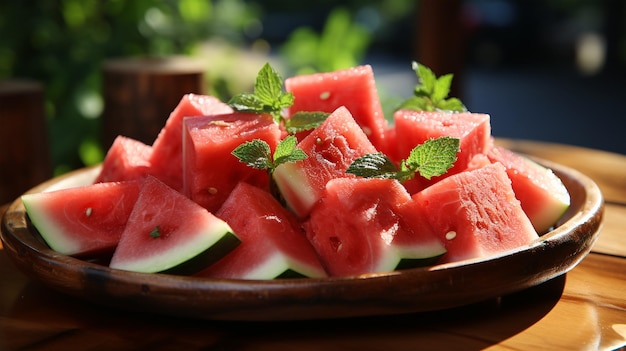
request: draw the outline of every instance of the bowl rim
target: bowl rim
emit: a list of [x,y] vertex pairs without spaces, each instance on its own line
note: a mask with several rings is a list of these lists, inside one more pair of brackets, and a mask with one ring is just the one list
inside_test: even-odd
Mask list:
[[[572,204],[556,228],[527,245],[485,258],[479,258],[390,272],[363,274],[357,276],[269,280],[210,279],[197,277],[122,271],[57,253],[48,247],[28,221],[22,201],[18,198],[10,204],[3,217],[0,234],[5,250],[17,267],[30,277],[56,290],[94,302],[134,310],[146,311],[158,306],[162,308],[161,314],[204,319],[265,320],[318,319],[431,311],[459,306],[510,293],[539,284],[569,271],[589,253],[600,232],[604,209],[603,195],[595,182],[577,170],[546,160],[532,159],[551,169],[562,179],[572,196]],[[37,192],[57,186],[86,174],[97,174],[99,165],[73,171],[35,186],[25,193]],[[492,286],[482,280],[481,271],[487,268],[500,279]],[[497,266],[511,265],[510,277]],[[435,296],[438,292],[445,296]]]

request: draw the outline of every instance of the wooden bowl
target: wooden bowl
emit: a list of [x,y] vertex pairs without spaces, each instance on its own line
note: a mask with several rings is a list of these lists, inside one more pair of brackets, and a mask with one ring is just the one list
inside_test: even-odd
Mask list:
[[[1,237],[6,252],[18,268],[33,279],[61,292],[83,299],[125,310],[142,311],[172,316],[202,319],[231,320],[297,320],[399,314],[431,311],[455,307],[494,298],[534,286],[563,274],[570,270],[588,254],[599,233],[603,216],[603,197],[598,187],[592,180],[575,170],[551,162],[539,161],[552,169],[563,181],[571,196],[571,206],[557,227],[531,244],[490,258],[469,260],[423,268],[338,278],[271,280],[242,280],[208,279],[172,275],[135,273],[113,269],[57,253],[49,248],[29,221],[20,198],[14,201],[3,216]],[[30,192],[89,183],[98,172],[98,168],[87,168],[48,181],[34,188]]]

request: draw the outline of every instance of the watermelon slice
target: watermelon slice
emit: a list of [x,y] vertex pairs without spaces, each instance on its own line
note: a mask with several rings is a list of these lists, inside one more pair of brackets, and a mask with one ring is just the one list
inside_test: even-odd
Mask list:
[[21,198],[30,219],[50,248],[62,254],[82,257],[103,256],[110,255],[116,247],[127,222],[139,193],[141,181],[133,181],[101,183],[40,193],[25,194]]
[[144,181],[136,202],[110,262],[110,268],[147,273],[193,274],[215,262],[236,247],[240,241],[228,224],[178,192],[152,176],[147,176]]
[[415,226],[416,221],[408,222],[403,216],[412,214],[399,212],[399,208],[405,203],[411,201],[411,197],[398,181],[387,179],[359,178],[335,178],[326,183],[326,192],[320,201],[313,209],[309,218],[303,225],[309,239],[315,248],[330,275],[335,276],[344,276],[396,270],[403,263],[402,268],[419,265],[432,264],[445,252],[444,246],[427,226]]
[[500,146],[494,146],[486,156],[493,162],[501,162],[505,167],[508,175],[511,180],[513,189],[524,211],[539,234],[545,233],[553,227],[569,207],[570,201],[569,193],[560,179],[549,169],[542,166],[528,158]]
[[436,235],[444,242],[447,252],[442,258],[443,263],[478,257],[484,257],[526,245],[539,237],[516,197],[504,166],[498,163],[493,163],[477,169],[456,174],[448,177],[413,195],[412,198],[424,213]]
[[285,90],[294,94],[295,100],[289,110],[290,115],[300,111],[319,111],[331,113],[341,106],[345,106],[350,112],[357,123],[363,130],[373,144],[378,147],[384,143],[385,131],[387,124],[381,105],[374,78],[372,67],[368,65],[363,65],[347,69],[330,72],[318,73],[287,78],[285,82]]
[[182,139],[183,119],[187,117],[211,115],[230,113],[234,111],[228,105],[222,102],[218,98],[208,95],[186,94],[182,98],[178,105],[171,113],[162,129],[153,144],[153,152],[150,158],[150,162],[153,168],[152,174],[174,189],[181,191],[183,187],[182,172]]
[[239,161],[231,152],[242,143],[256,139],[260,139],[268,143],[273,151],[280,140],[281,133],[280,128],[269,114],[256,114],[237,112],[236,113],[214,116],[207,116],[196,118],[188,118],[184,120],[183,149],[184,165],[183,174],[184,178],[183,187],[183,193],[211,212],[216,212],[239,182],[244,181],[263,188],[269,188],[269,177],[266,171],[253,168]]
[[394,115],[396,134],[396,141],[398,149],[397,154],[401,159],[407,158],[411,150],[416,146],[430,139],[446,136],[460,139],[460,150],[457,156],[457,160],[447,173],[429,180],[422,177],[417,177],[410,181],[404,183],[410,193],[414,193],[448,176],[466,170],[475,155],[484,154],[489,150],[492,144],[490,120],[490,116],[485,114],[469,113],[432,112],[419,111],[399,110]]
[[109,149],[103,161],[101,171],[93,183],[121,181],[139,179],[144,177],[151,172],[151,164],[149,160],[152,153],[152,147],[142,142],[119,134],[116,138]]
[[269,193],[257,187],[241,182],[233,191],[216,215],[227,222],[235,231],[242,241],[240,245],[228,255],[199,274],[200,276],[218,278],[251,279],[270,279],[290,277],[323,277],[327,275],[311,245],[301,231],[298,223],[292,214],[279,204],[277,200]]
[[324,122],[298,143],[297,147],[301,149],[309,156],[305,159],[297,162],[280,164],[274,171],[274,179],[289,208],[301,219],[306,217],[315,203],[320,199],[325,189],[326,182],[336,177],[355,177],[345,172],[355,159],[366,154],[377,152],[375,148],[357,124],[346,107],[338,107]]

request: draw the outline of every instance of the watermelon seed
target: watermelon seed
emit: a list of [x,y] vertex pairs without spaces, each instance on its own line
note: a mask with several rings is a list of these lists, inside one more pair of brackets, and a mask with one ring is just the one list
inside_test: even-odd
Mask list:
[[457,233],[454,231],[450,231],[445,234],[445,238],[448,240],[452,240],[456,237]]
[[214,187],[210,187],[208,188],[208,192],[210,195],[214,195],[218,193],[218,189]]
[[338,237],[334,236],[329,238],[330,244],[333,249],[335,252],[339,252],[341,248],[342,244],[341,240]]
[[322,100],[326,100],[330,97],[331,93],[329,91],[325,91],[320,94],[320,99]]
[[150,236],[153,238],[159,238],[161,235],[159,226],[157,226],[150,232]]
[[230,127],[230,124],[228,122],[221,120],[217,120],[215,121],[211,121],[210,120],[209,125],[214,125],[220,127]]
[[90,217],[92,213],[93,209],[90,207],[86,209],[85,213],[87,217]]

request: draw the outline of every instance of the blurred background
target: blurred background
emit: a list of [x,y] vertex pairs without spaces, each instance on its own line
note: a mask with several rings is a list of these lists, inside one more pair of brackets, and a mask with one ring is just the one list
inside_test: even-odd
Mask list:
[[285,78],[296,74],[335,70],[361,64],[372,64],[385,112],[390,113],[401,99],[410,96],[417,81],[411,66],[413,59],[431,67],[437,75],[451,73],[455,75],[452,95],[461,98],[470,111],[490,113],[493,133],[496,137],[532,139],[590,147],[626,154],[626,118],[622,104],[626,98],[626,2],[621,0],[436,0],[336,1],[152,0],[35,0],[27,1],[9,0],[0,3],[0,79],[28,78],[43,83],[48,151],[54,175],[101,161],[108,147],[103,144],[101,134],[104,105],[102,67],[108,59],[146,56],[155,57],[183,55],[198,59],[204,65],[204,91],[226,100],[234,93],[251,90],[256,72],[269,60]]

